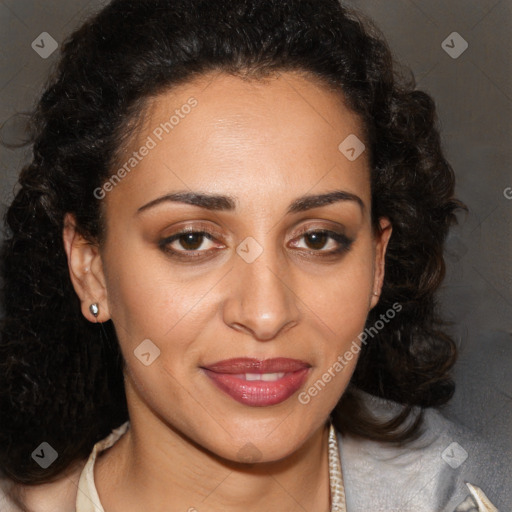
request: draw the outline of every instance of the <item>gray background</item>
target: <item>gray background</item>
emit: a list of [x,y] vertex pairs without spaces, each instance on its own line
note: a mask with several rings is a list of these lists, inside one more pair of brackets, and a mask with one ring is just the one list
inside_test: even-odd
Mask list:
[[[509,471],[512,458],[512,281],[512,199],[505,198],[505,191],[512,186],[512,115],[512,0],[352,0],[347,2],[373,18],[384,33],[399,60],[413,69],[419,88],[432,94],[438,106],[445,149],[458,177],[457,194],[470,207],[470,215],[461,218],[461,225],[453,230],[447,246],[448,273],[442,293],[442,303],[446,316],[454,322],[452,331],[460,343],[460,358],[456,369],[457,391],[452,404],[443,411],[445,415],[496,444],[504,455],[502,471]],[[1,93],[0,112],[1,136],[4,141],[17,143],[22,135],[23,120],[13,114],[31,109],[48,72],[57,60],[58,50],[47,59],[41,58],[30,46],[42,32],[48,32],[58,43],[89,14],[105,3],[97,0],[0,0],[0,56],[1,62],[0,89]],[[27,150],[0,148],[0,203],[3,211],[11,199],[17,174],[28,157]],[[468,49],[455,59],[446,53],[441,44],[453,32],[458,32],[468,43]],[[512,510],[512,490],[504,488],[502,502]]]

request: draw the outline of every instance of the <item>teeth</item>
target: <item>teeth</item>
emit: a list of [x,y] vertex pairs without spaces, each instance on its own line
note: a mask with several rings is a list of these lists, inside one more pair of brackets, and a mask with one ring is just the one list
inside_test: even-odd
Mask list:
[[285,373],[283,372],[281,373],[266,373],[262,374],[246,373],[244,376],[245,380],[250,381],[275,381],[284,377]]
[[283,377],[284,377],[285,373],[268,373],[266,374],[262,374],[262,379],[260,380],[267,381],[275,381]]

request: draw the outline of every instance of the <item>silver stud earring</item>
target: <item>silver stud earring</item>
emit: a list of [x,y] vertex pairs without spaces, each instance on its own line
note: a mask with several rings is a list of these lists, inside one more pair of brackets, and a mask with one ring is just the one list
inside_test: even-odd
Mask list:
[[373,292],[373,295],[377,296],[380,294],[377,292]]
[[99,307],[98,303],[94,303],[89,306],[89,309],[92,315],[96,318],[98,317],[99,313]]

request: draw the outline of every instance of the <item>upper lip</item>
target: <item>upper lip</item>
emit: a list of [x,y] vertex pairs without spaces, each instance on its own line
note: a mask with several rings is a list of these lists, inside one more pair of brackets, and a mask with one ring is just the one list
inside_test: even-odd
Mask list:
[[303,361],[289,358],[280,357],[278,358],[264,359],[264,360],[253,358],[234,358],[226,360],[222,360],[202,367],[205,369],[215,372],[229,374],[256,373],[262,374],[265,373],[285,373],[297,371],[305,368],[309,368],[311,365]]

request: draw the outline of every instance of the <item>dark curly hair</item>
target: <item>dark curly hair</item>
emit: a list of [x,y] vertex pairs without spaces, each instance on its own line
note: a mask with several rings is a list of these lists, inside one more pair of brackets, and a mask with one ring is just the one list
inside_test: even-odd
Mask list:
[[[103,240],[101,202],[93,193],[111,175],[117,152],[137,124],[149,98],[210,71],[218,71],[257,80],[288,70],[304,73],[343,95],[349,107],[363,120],[371,169],[372,223],[377,231],[379,218],[386,215],[394,226],[386,257],[384,286],[378,305],[370,311],[367,325],[372,325],[397,301],[403,309],[371,342],[364,345],[351,383],[331,415],[337,428],[344,433],[381,441],[404,442],[419,435],[423,408],[445,404],[455,391],[449,372],[455,361],[456,347],[438,313],[435,293],[444,276],[443,245],[450,225],[456,222],[456,210],[465,206],[454,198],[454,174],[442,151],[432,97],[416,89],[412,76],[399,70],[383,37],[370,21],[334,0],[114,0],[72,34],[62,46],[61,58],[31,116],[32,161],[21,170],[18,190],[5,216],[7,235],[2,248],[3,302],[5,313],[1,328],[0,359],[0,469],[11,479],[26,485],[53,481],[73,463],[88,456],[94,444],[128,419],[123,380],[123,362],[112,321],[95,325],[84,318],[71,283],[62,238],[64,216],[68,212],[75,214],[80,233],[97,244]],[[373,416],[359,395],[359,390],[402,404],[400,415],[384,421]],[[46,470],[32,461],[31,452],[45,440],[58,452],[58,459]]]

